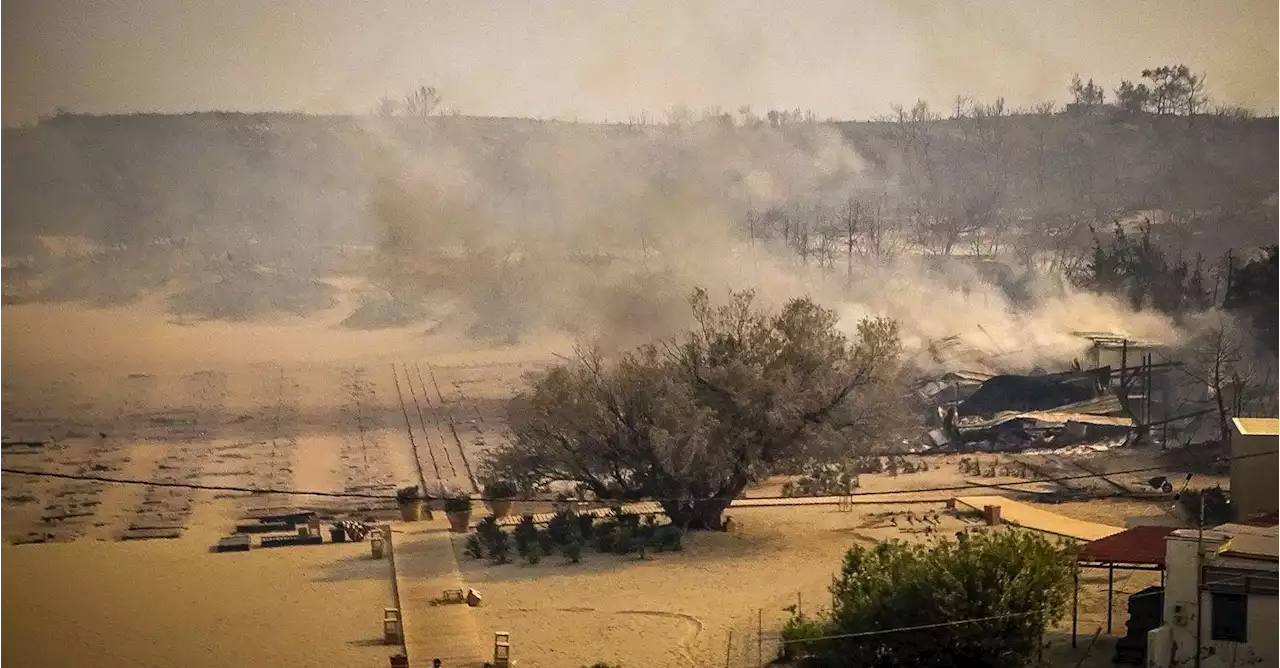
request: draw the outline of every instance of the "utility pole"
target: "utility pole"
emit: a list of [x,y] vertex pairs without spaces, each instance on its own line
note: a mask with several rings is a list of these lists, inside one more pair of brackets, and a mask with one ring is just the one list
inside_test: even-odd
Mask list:
[[1205,496],[1201,489],[1199,504],[1199,515],[1197,525],[1197,529],[1196,590],[1197,601],[1196,614],[1196,643],[1194,659],[1195,668],[1201,668],[1201,650],[1203,623],[1203,614],[1204,600],[1202,588],[1203,562],[1203,529],[1205,521]]

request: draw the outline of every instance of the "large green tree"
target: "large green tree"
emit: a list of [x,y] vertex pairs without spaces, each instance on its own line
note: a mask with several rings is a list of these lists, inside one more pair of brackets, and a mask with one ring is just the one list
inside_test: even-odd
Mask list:
[[806,298],[791,300],[775,313],[760,308],[751,292],[732,293],[727,303],[713,306],[705,290],[696,290],[691,299],[694,326],[680,339],[642,347],[607,360],[596,350],[580,350],[576,359],[531,376],[528,390],[515,398],[508,411],[513,439],[492,454],[486,475],[508,478],[525,488],[557,481],[577,482],[601,498],[656,498],[674,523],[692,528],[719,528],[724,509],[753,481],[777,468],[885,433],[899,397],[896,384],[900,347],[897,324],[887,319],[862,319],[851,342],[837,326],[837,315]]
[[817,619],[798,616],[790,621],[782,633],[792,656],[808,655],[819,665],[832,668],[848,666],[887,668],[912,666],[1012,668],[1025,665],[1036,655],[1045,628],[1063,616],[1071,592],[1074,563],[1068,546],[1051,542],[1040,535],[1018,529],[957,535],[957,541],[941,540],[925,545],[891,541],[868,547],[856,546],[846,554],[841,572],[832,585],[834,610]]

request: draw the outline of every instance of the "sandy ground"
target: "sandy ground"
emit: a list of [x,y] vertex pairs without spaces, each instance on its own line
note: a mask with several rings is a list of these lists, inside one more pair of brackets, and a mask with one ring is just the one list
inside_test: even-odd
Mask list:
[[[811,614],[830,605],[828,586],[849,546],[891,539],[922,541],[951,536],[956,530],[984,530],[975,519],[948,515],[942,502],[886,504],[857,505],[847,512],[832,506],[731,509],[729,513],[742,528],[735,534],[691,534],[683,552],[651,554],[647,560],[588,552],[580,564],[570,564],[561,556],[549,557],[536,566],[520,563],[497,566],[467,557],[457,541],[457,558],[467,583],[486,594],[485,605],[478,610],[482,627],[509,631],[522,665],[540,668],[571,667],[602,660],[628,665],[672,666],[730,665],[757,666],[760,651],[767,661],[776,655],[777,631],[790,614],[783,609],[794,604]],[[1079,628],[1083,644],[1106,619],[1106,571],[1085,571],[1081,580]],[[1124,518],[1148,512],[1150,504],[1131,501],[1102,501],[1044,506],[1069,517],[1124,524]],[[863,476],[867,490],[931,487],[957,483],[957,476],[945,466],[923,474]],[[1123,635],[1127,595],[1159,582],[1158,573],[1117,573],[1113,603],[1113,633]],[[1074,665],[1084,649],[1069,649],[1071,623],[1069,613],[1050,635],[1051,656]],[[776,481],[752,492],[758,497],[776,487]],[[936,525],[919,521],[925,514],[939,519]],[[1098,651],[1109,665],[1110,649]],[[906,496],[941,496],[937,492]]]
[[[337,330],[335,318],[265,324],[173,324],[143,306],[108,310],[32,305],[3,309],[3,429],[5,440],[48,441],[40,446],[5,444],[2,464],[11,468],[218,485],[392,494],[395,487],[419,481],[471,490],[473,469],[504,436],[503,403],[518,388],[523,373],[567,350],[568,342],[547,339],[494,349],[407,329],[360,333]],[[159,492],[145,488],[4,474],[2,479],[5,543],[45,542],[3,547],[4,657],[15,665],[143,666],[148,665],[382,665],[388,648],[376,644],[390,580],[360,558],[368,547],[335,545],[210,555],[206,549],[249,510],[304,502],[298,498],[225,492]],[[605,660],[649,666],[757,665],[759,650],[768,657],[789,604],[811,613],[828,601],[827,585],[850,544],[894,538],[925,541],[930,535],[905,516],[941,512],[946,492],[895,496],[911,505],[858,505],[850,513],[831,507],[733,509],[739,533],[691,535],[684,552],[655,554],[643,561],[588,551],[582,565],[551,556],[540,565],[487,566],[457,552],[463,582],[484,592],[486,604],[474,611],[483,647],[491,645],[493,631],[509,631],[520,666],[552,668]],[[966,484],[955,457],[933,458],[927,473],[863,476],[863,490],[878,491]],[[1147,502],[1096,501],[1047,507],[1072,517],[1123,526],[1127,518],[1169,513]],[[1081,593],[1082,635],[1105,623],[1105,572],[1087,576]],[[181,539],[118,542],[132,527],[158,525],[181,527]],[[371,502],[327,500],[322,505],[358,517]],[[1117,577],[1117,591],[1133,592],[1147,585],[1141,574]],[[934,533],[943,535],[966,526],[963,519],[943,515]],[[776,495],[782,481],[772,479],[749,494]],[[1123,630],[1124,598],[1117,595],[1115,631]]]
[[367,543],[332,544],[219,554],[207,550],[219,536],[219,503],[203,498],[196,519],[198,527],[177,540],[106,542],[87,540],[41,545],[6,545],[0,548],[3,578],[3,663],[7,666],[198,666],[271,665],[276,666],[383,665],[394,648],[381,642],[381,609],[394,605],[389,561],[371,559]]

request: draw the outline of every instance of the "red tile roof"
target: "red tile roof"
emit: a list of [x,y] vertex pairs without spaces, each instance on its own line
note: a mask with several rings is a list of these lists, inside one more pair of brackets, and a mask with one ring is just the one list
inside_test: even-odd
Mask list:
[[1165,538],[1176,529],[1175,527],[1155,526],[1138,526],[1110,536],[1084,544],[1080,549],[1078,561],[1099,563],[1165,566]]

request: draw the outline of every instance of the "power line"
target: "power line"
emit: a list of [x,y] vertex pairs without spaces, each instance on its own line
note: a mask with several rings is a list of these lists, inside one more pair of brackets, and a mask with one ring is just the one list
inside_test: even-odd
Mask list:
[[950,621],[869,631],[857,632],[791,640],[781,640],[780,644],[793,644],[831,640],[873,636],[901,632],[956,626],[966,624],[1029,616],[1041,614],[1047,611],[1036,610],[1032,611]]
[[217,491],[233,491],[262,494],[316,496],[340,498],[395,499],[395,495],[385,495],[348,492],[331,492],[265,488],[252,488],[231,486],[146,480],[100,476],[62,473],[5,468],[0,468],[0,472],[11,474],[128,485],[135,485]]
[[[5,468],[0,468],[0,472],[12,474],[120,484],[126,484],[219,491],[235,491],[259,494],[316,496],[340,498],[397,499],[395,495],[332,492],[211,485],[157,481]],[[1031,484],[1042,484],[1168,470],[1171,466],[1156,466],[1109,472],[1090,473],[1019,482],[1001,483],[1000,488]],[[877,491],[858,491],[843,495],[829,495],[833,497],[881,496],[981,489],[984,485],[966,484],[924,488]],[[598,499],[602,502],[633,503],[671,501],[691,501],[697,499],[670,497],[649,497],[633,499]],[[554,502],[563,500],[555,498],[492,498],[476,495],[469,497],[474,501],[503,501]],[[1213,461],[1222,462],[1276,455],[1277,450],[1230,457],[1216,457]],[[743,497],[743,500],[759,501],[810,499],[823,497],[792,497],[773,495],[774,496]],[[816,503],[793,505],[822,505]]]

